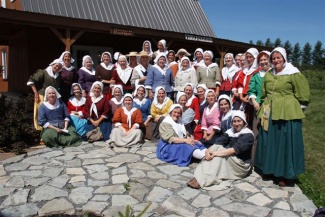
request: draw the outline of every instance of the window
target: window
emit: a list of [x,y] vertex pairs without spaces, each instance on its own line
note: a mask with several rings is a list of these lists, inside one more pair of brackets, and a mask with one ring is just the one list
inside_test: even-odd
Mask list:
[[6,0],[1,0],[1,7],[6,8]]
[[7,79],[7,56],[6,51],[2,51],[1,53],[2,67],[2,75],[3,79]]

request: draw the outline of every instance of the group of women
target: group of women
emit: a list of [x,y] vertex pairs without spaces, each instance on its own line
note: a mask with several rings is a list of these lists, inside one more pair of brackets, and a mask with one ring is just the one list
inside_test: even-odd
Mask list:
[[27,83],[35,93],[35,126],[42,131],[42,139],[47,146],[61,146],[79,145],[89,131],[99,128],[108,146],[129,147],[139,144],[142,140],[158,139],[156,155],[159,159],[181,166],[187,166],[194,157],[201,161],[193,177],[187,184],[192,188],[223,189],[230,186],[231,180],[243,178],[249,173],[253,165],[265,175],[273,175],[280,186],[288,185],[300,173],[304,172],[304,156],[301,120],[304,116],[303,109],[307,107],[310,97],[308,82],[299,70],[288,62],[285,50],[279,47],[270,52],[250,48],[243,54],[234,55],[228,52],[224,57],[224,68],[220,71],[219,66],[213,62],[213,52],[199,48],[195,50],[193,62],[189,59],[190,54],[183,48],[176,53],[166,48],[166,41],[161,39],[158,43],[158,50],[153,53],[150,41],[144,41],[141,53],[132,52],[126,56],[115,52],[116,63],[112,64],[112,55],[108,52],[104,52],[101,57],[101,63],[94,68],[94,64],[90,56],[85,56],[78,72],[72,67],[73,60],[69,52],[64,52],[59,59],[54,60],[45,70],[38,70]]

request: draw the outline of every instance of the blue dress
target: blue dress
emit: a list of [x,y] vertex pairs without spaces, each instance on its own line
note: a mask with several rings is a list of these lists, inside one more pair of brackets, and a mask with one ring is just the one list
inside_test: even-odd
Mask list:
[[146,103],[140,104],[138,104],[135,99],[133,102],[133,107],[134,107],[140,110],[142,115],[142,119],[143,123],[147,120],[148,116],[152,114],[151,113],[150,110],[152,101],[151,100],[147,98],[148,99],[142,99],[147,101],[144,102]]
[[169,143],[170,138],[173,137],[177,137],[177,135],[170,124],[164,122],[160,124],[159,130],[161,138],[160,140],[159,138],[158,145],[156,151],[157,158],[163,161],[177,165],[181,167],[185,167],[188,166],[191,161],[194,150],[198,149],[202,150],[206,148],[202,144],[196,143],[192,146],[186,143]]

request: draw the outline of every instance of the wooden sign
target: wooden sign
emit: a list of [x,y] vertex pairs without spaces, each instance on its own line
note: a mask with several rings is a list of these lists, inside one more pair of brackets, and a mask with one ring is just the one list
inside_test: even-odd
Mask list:
[[134,32],[132,30],[118,29],[114,28],[116,29],[110,29],[110,34],[116,35],[129,36],[134,36]]

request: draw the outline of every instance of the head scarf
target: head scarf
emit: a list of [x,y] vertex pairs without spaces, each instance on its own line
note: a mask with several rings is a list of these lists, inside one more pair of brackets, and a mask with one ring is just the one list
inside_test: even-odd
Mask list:
[[181,118],[178,119],[177,122],[174,121],[171,116],[171,112],[176,108],[180,108],[183,113],[181,104],[174,104],[170,107],[169,111],[169,115],[164,118],[163,122],[170,124],[175,132],[179,138],[185,138],[186,136],[186,130],[184,124],[182,122]]
[[[291,63],[288,62],[286,50],[285,49],[281,47],[277,47],[272,51],[270,55],[270,59],[271,67],[273,67],[273,74],[277,76],[284,75],[288,75],[298,73],[300,72],[298,68],[294,67]],[[284,60],[283,69],[281,72],[276,72],[272,63],[272,56],[274,52],[279,52],[282,56]]]
[[174,58],[172,62],[169,62],[168,65],[169,68],[174,65],[178,63],[175,61],[175,52],[176,51],[170,50],[169,50],[167,54],[167,59],[168,57],[168,56],[171,52],[172,53],[174,54]]
[[122,60],[120,59],[125,59],[126,63],[126,68],[124,69],[121,68],[120,64],[117,66],[116,70],[118,75],[124,84],[126,84],[128,81],[132,73],[132,68],[127,65],[129,64],[126,57],[127,56],[121,55],[118,57],[118,61]]
[[189,83],[186,83],[184,86],[184,90],[185,92],[185,88],[188,86],[190,86],[192,89],[192,95],[189,97],[188,97],[187,101],[186,106],[190,106],[192,103],[193,99],[195,99],[194,91],[194,87],[193,84]]
[[186,96],[187,98],[187,95],[183,92],[179,91],[176,96],[176,101],[179,105],[179,101],[181,97],[182,96]]
[[[123,89],[122,85],[114,85],[113,87],[112,94],[114,97],[113,96],[111,100],[117,105],[118,105],[122,104],[123,100]],[[115,89],[117,88],[120,89],[121,93],[121,97],[122,96],[120,101],[117,101],[117,99],[114,94],[115,93]]]
[[[133,101],[137,104],[141,106],[141,105],[145,104],[148,99],[147,96],[147,91],[144,85],[137,85],[134,92],[134,97]],[[143,88],[144,89],[144,93],[145,93],[144,97],[141,102],[137,96],[137,93],[139,88]]]
[[149,40],[147,40],[143,42],[142,51],[144,51],[144,46],[147,41],[149,44],[149,51],[148,55],[151,57],[153,53],[151,43]]
[[[210,109],[208,105],[205,109],[206,110],[204,110],[207,115],[208,115],[216,108],[218,108],[218,104],[216,101],[212,107]],[[212,92],[213,93],[215,97],[217,97],[215,92],[213,91],[215,90],[209,89],[205,92],[205,97],[207,100],[208,93]]]
[[83,90],[80,84],[78,83],[74,83],[71,85],[71,89],[70,94],[73,95],[73,88],[76,84],[79,88],[81,92]]
[[[72,57],[71,53],[68,51],[64,51],[59,58],[60,59],[62,60],[63,64],[63,68],[69,71],[73,70],[74,68],[75,67],[71,65],[73,62],[74,64],[74,59]],[[70,55],[70,67],[66,67],[64,63],[64,56],[65,54],[69,54]]]
[[[48,86],[45,90],[44,101],[43,103],[48,109],[53,110],[59,107],[60,105],[60,101],[57,99],[61,98],[61,96],[54,87],[50,86]],[[54,104],[54,105],[49,103],[48,101],[47,94],[50,89],[53,89],[56,95],[56,99],[57,98]]]
[[[182,57],[180,63],[181,67],[181,71],[185,72],[189,70],[190,68],[191,70],[191,64],[190,60],[187,56],[183,56],[185,57]],[[188,68],[187,68],[183,70],[182,64],[184,60],[185,61],[186,59],[188,62]]]
[[228,117],[232,115],[232,111],[231,113],[232,107],[232,101],[228,95],[224,94],[223,94],[219,96],[218,101],[218,106],[220,111],[220,101],[224,99],[229,103],[229,110],[228,112],[224,114],[223,112],[222,116],[222,120],[224,120],[228,118]]
[[137,108],[133,107],[132,106],[131,110],[127,110],[127,109],[124,105],[124,99],[128,97],[132,99],[133,102],[133,98],[132,94],[128,93],[126,93],[123,98],[123,105],[122,110],[123,108],[124,113],[127,117],[127,122],[129,129],[132,127],[132,114],[135,113],[133,112],[137,110]]
[[164,98],[162,103],[160,104],[158,101],[158,97],[157,99],[158,93],[161,90],[163,90],[165,93],[166,94],[165,88],[163,86],[159,86],[155,88],[155,92],[154,96],[153,103],[157,108],[162,109],[164,105],[168,102],[169,99],[170,98],[165,95],[165,98]]
[[[198,84],[196,89],[201,88],[203,88],[205,92],[209,89],[207,88],[206,84]],[[206,102],[206,98],[204,93],[204,100],[199,104],[202,105]]]
[[[234,57],[232,53],[227,53],[224,58],[224,65],[225,65],[222,69],[222,78],[225,82],[226,81],[229,79],[232,84],[233,75],[234,76],[239,70],[240,69],[236,66]],[[232,60],[233,64],[228,69],[228,66],[226,64],[226,57],[229,56],[231,57],[233,61]]]
[[[100,101],[103,97],[102,90],[103,92],[103,83],[98,81],[95,81],[92,85],[91,89],[90,90],[89,94],[91,98],[92,104],[90,110],[90,116],[92,116],[92,113],[93,111],[98,119],[98,113],[96,105],[96,103]],[[94,90],[95,85],[99,85],[101,90],[100,93],[99,97],[96,98],[93,92]]]
[[197,48],[194,53],[193,61],[196,61],[196,53],[199,52],[202,54],[203,57],[203,52],[204,54],[203,49],[199,48]]
[[[216,66],[218,66],[218,64],[212,62],[209,64],[211,65],[206,66],[206,64],[204,64],[204,62],[199,66],[201,67],[205,69],[206,69],[206,75],[208,78],[209,74],[210,73],[211,73],[210,69]],[[205,52],[204,50],[203,56],[203,58],[205,54],[208,54],[211,58],[211,62],[212,61],[213,57],[213,55],[212,51],[208,50],[206,50]]]
[[[106,51],[102,53],[101,57],[101,61],[100,65],[105,69],[107,70],[111,70],[114,66],[111,62],[112,62],[112,57],[110,53],[111,52]],[[104,63],[103,58],[103,57],[105,54],[109,55],[110,59],[109,65],[108,66]]]
[[44,102],[47,102],[48,101],[47,96],[47,92],[50,90],[48,89],[53,89],[55,92],[57,99],[61,98],[61,96],[56,89],[52,86],[48,86],[45,90],[45,93]]
[[59,75],[59,74],[57,71],[55,75],[53,72],[53,68],[51,67],[55,64],[59,64],[57,63],[61,64],[62,68],[64,66],[64,62],[60,59],[55,59],[55,60],[51,62],[47,68],[45,69],[50,77],[54,78],[55,80]]
[[[156,63],[153,67],[157,68],[162,74],[163,75],[165,76],[166,74],[166,72],[168,68],[168,60],[165,54],[163,53],[159,53],[155,59],[154,62]],[[161,68],[158,64],[158,60],[161,58],[159,57],[164,57],[166,61],[165,64],[164,68]]]
[[90,59],[92,64],[92,65],[94,64],[92,59],[89,55],[85,55],[82,60],[82,65],[81,69],[91,75],[95,75],[95,70],[92,68],[94,67],[92,67],[91,71],[85,67],[86,61],[88,59]]
[[[84,105],[86,101],[86,98],[82,96],[81,96],[80,100],[76,100],[78,99],[74,96],[73,96],[69,98],[70,103],[74,106],[76,107]],[[82,89],[82,88],[80,84],[78,83],[73,83],[71,86],[71,90],[70,92],[72,96],[73,94],[73,88],[74,86],[78,86],[80,90],[81,93]],[[82,111],[79,111],[79,115],[82,116],[83,116]]]
[[247,128],[247,124],[245,114],[243,111],[238,110],[234,110],[233,112],[232,110],[232,120],[234,117],[238,117],[244,121],[244,126],[241,130],[240,132],[236,132],[232,123],[232,127],[225,132],[225,133],[229,135],[229,137],[237,137],[241,135],[242,134],[247,134],[249,133],[254,135],[252,131],[251,130]]

